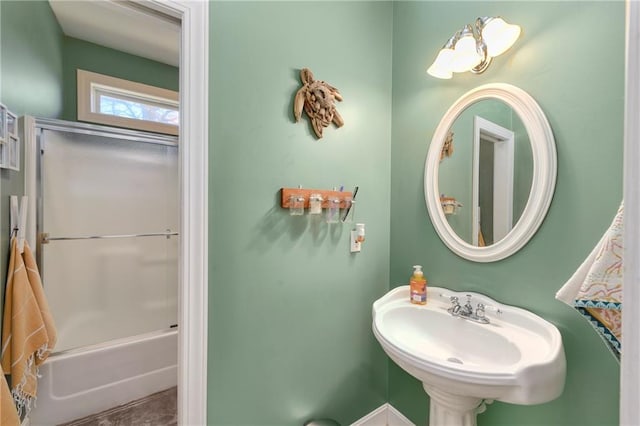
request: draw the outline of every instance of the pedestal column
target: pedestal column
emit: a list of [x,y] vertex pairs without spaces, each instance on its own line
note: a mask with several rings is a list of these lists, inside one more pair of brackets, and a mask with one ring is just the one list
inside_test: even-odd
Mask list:
[[430,403],[429,426],[477,426],[476,417],[479,412],[483,412],[485,407],[482,398],[462,396],[451,394],[427,385],[423,383],[423,387],[430,397]]

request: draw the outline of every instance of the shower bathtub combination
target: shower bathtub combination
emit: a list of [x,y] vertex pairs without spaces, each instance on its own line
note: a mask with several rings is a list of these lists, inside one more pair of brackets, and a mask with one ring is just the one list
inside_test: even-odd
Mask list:
[[35,194],[27,194],[38,200],[34,222],[36,254],[45,292],[58,332],[58,342],[53,353],[41,367],[36,405],[29,415],[32,425],[55,425],[101,412],[177,385],[177,355],[178,329],[177,318],[179,235],[179,202],[178,146],[176,137],[55,120],[35,119],[35,171],[25,165],[25,173],[36,177]]
[[134,337],[65,353],[52,355],[40,369],[42,377],[39,381],[37,404],[30,415],[31,425],[54,425],[80,418],[141,398],[156,392],[176,386],[177,382],[177,330],[168,330]]

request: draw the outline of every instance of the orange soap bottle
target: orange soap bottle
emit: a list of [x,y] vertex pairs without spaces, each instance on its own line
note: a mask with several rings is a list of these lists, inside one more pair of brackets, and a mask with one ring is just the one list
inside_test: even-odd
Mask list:
[[421,265],[416,265],[412,267],[414,268],[413,274],[410,279],[410,302],[416,304],[425,305],[427,302],[427,281],[424,276]]

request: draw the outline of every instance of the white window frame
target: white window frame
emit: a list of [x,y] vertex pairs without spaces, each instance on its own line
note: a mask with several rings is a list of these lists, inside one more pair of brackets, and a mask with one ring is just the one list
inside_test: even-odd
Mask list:
[[77,69],[77,120],[88,122],[166,134],[178,135],[179,127],[174,125],[111,115],[98,112],[93,108],[97,91],[111,93],[128,97],[134,97],[153,104],[167,105],[167,107],[179,109],[179,93],[174,91],[131,81],[79,69]]

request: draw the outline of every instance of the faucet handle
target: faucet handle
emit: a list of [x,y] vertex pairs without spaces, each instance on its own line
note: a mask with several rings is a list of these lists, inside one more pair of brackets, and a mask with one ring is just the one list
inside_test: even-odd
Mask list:
[[495,306],[491,305],[483,305],[484,310],[488,310],[493,312],[497,315],[501,315],[503,312],[501,309]]
[[485,314],[485,304],[481,303],[478,303],[476,309],[476,316],[479,318],[484,318]]
[[450,296],[451,306],[451,307],[447,309],[447,312],[451,313],[452,315],[457,316],[461,308],[458,297],[456,296]]

